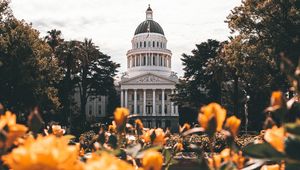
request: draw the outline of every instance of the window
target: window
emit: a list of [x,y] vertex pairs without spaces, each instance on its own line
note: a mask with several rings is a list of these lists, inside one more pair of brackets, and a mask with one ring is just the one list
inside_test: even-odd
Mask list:
[[166,129],[167,127],[170,128],[171,126],[171,121],[170,120],[166,120],[165,125]]
[[146,63],[146,56],[144,56],[143,59],[143,64],[145,67]]
[[156,46],[159,47],[159,43],[158,41]]
[[142,42],[140,42],[140,49],[142,46]]
[[98,105],[98,114],[101,115],[102,114],[101,109],[101,105]]
[[144,49],[146,46],[146,41],[144,41]]
[[153,64],[155,67],[156,63],[156,58],[157,57],[153,56]]
[[89,115],[93,114],[92,113],[92,105],[89,105]]
[[155,41],[153,41],[153,47],[155,47]]
[[134,94],[131,95],[131,100],[134,101]]
[[162,43],[161,41],[160,46],[162,49]]
[[156,122],[156,128],[160,128],[161,126],[161,122],[162,121],[158,120]]
[[159,101],[163,100],[162,99],[162,94],[159,94]]
[[169,106],[165,105],[164,109],[164,113],[167,113],[167,107]]
[[140,105],[137,105],[137,113],[140,113]]
[[137,95],[137,101],[141,100],[140,99],[140,95],[138,93]]

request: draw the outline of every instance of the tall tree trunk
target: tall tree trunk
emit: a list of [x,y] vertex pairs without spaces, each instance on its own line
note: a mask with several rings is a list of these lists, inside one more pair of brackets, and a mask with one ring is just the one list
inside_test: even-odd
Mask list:
[[238,76],[235,70],[234,75],[234,110],[233,108],[234,113],[232,113],[238,116],[236,117],[240,117],[239,113],[239,109],[238,105],[239,101],[239,93],[238,95],[239,90],[238,87],[239,89],[238,84]]
[[82,92],[81,97],[81,114],[80,112],[82,120],[84,123],[86,120],[86,110],[87,96],[88,98],[87,91],[87,74],[88,70],[86,69],[89,69],[84,66],[82,73],[82,77],[81,88],[82,86],[81,94]]

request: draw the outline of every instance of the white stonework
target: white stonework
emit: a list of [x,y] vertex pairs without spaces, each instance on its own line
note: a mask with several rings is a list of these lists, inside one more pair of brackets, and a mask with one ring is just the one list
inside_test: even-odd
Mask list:
[[120,101],[122,107],[127,107],[132,114],[138,115],[132,119],[138,118],[137,117],[141,119],[146,127],[158,127],[176,129],[178,128],[178,107],[169,99],[171,99],[170,95],[175,93],[175,86],[178,81],[176,73],[171,71],[172,57],[172,53],[167,47],[167,40],[160,25],[153,20],[153,13],[150,5],[146,12],[146,21],[142,22],[137,28],[134,36],[131,42],[132,44],[132,49],[128,50],[127,55],[127,70],[121,78],[120,85]]

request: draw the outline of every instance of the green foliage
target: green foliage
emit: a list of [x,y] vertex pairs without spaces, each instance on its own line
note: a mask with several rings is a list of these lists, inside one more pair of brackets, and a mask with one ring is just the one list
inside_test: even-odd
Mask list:
[[54,86],[61,78],[61,69],[59,68],[57,60],[51,58],[52,53],[50,47],[43,40],[39,38],[39,32],[23,21],[20,21],[14,18],[8,19],[0,25],[1,34],[0,41],[0,60],[3,64],[0,68],[0,91],[1,101],[9,108],[14,111],[19,111],[26,112],[32,107],[38,105],[43,106],[43,110],[57,109],[60,104],[57,95],[57,90]]

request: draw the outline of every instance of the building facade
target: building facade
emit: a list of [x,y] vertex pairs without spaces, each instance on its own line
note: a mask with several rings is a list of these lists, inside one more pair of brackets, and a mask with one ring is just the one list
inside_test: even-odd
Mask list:
[[172,53],[167,47],[167,40],[161,26],[153,20],[153,12],[149,5],[146,11],[146,20],[141,23],[136,29],[132,41],[132,48],[127,53],[127,71],[122,75],[120,83],[120,98],[121,106],[129,109],[131,113],[137,115],[132,119],[140,118],[146,127],[160,127],[165,128],[167,127],[176,130],[178,129],[178,107],[171,100],[171,94],[175,94],[175,86],[178,81],[176,73],[171,70],[172,58]]

